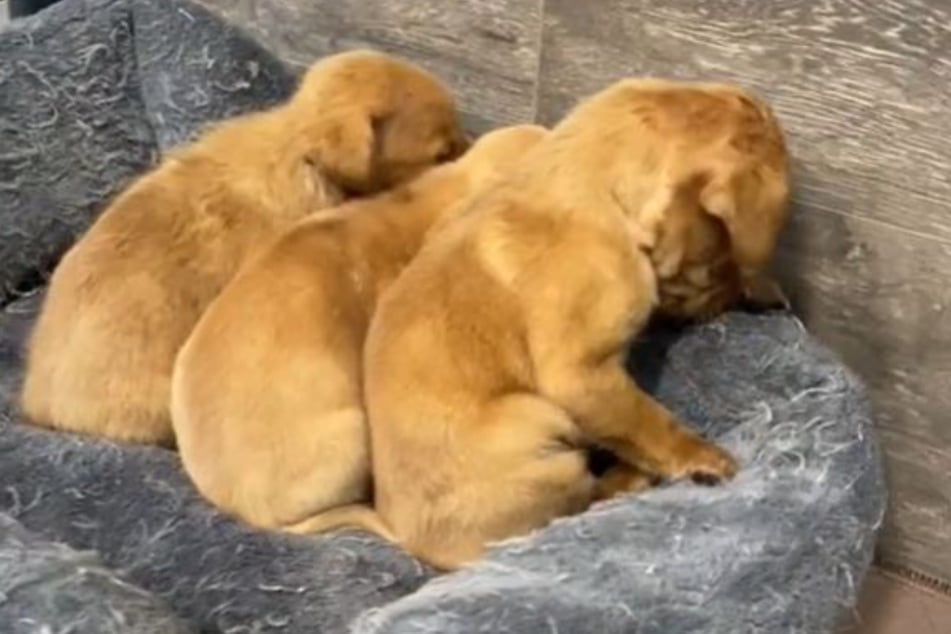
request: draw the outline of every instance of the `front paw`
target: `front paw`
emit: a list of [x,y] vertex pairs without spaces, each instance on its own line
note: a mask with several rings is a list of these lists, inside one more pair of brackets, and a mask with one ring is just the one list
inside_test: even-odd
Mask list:
[[736,475],[738,468],[734,459],[724,450],[711,443],[698,439],[690,448],[685,450],[681,458],[679,468],[676,475],[680,478],[688,477],[697,484],[708,485],[715,485],[731,479]]

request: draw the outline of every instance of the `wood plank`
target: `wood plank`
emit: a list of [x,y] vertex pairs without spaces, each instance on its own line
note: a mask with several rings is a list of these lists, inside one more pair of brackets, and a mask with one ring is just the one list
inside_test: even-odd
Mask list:
[[905,580],[874,568],[868,576],[860,597],[857,613],[849,615],[847,623],[835,634],[945,634],[951,630],[951,598],[909,583]]
[[776,105],[796,157],[797,209],[779,260],[810,329],[842,355],[869,383],[887,456],[892,505],[880,550],[883,560],[951,580],[951,325],[951,284],[951,147],[951,4],[940,0],[887,1],[830,0],[775,3],[756,0],[591,0],[546,0],[537,118],[546,124],[556,121],[574,101],[625,75],[652,75],[736,81],[761,91]]
[[942,0],[835,0],[784,2],[753,0],[591,0],[547,0],[539,106],[539,119],[551,124],[576,98],[597,90],[619,77],[643,74],[738,81],[768,95],[790,132],[792,150],[804,163],[823,167],[817,183],[824,192],[813,204],[838,213],[853,214],[916,233],[951,242],[949,145],[951,134],[951,4]]
[[529,121],[533,118],[541,20],[541,0],[480,0],[476,2],[446,2],[434,0],[201,0],[205,5],[244,27],[289,63],[303,67],[318,57],[340,50],[367,46],[403,56],[426,67],[447,81],[458,93],[468,128],[476,133],[500,124]]

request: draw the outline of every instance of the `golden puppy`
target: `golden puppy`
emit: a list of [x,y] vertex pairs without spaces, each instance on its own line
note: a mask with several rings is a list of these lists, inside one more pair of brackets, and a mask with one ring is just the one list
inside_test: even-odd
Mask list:
[[308,214],[338,202],[348,193],[371,193],[410,178],[424,168],[458,155],[465,146],[452,96],[434,77],[414,66],[378,53],[360,51],[331,56],[312,67],[287,105],[223,122],[190,146],[180,150],[121,194],[63,258],[52,278],[46,299],[32,336],[21,402],[25,415],[36,424],[130,441],[167,444],[173,439],[168,406],[173,359],[205,307],[248,258],[281,231]]
[[458,161],[431,170],[409,184],[367,200],[358,201],[302,221],[244,269],[210,305],[177,357],[172,388],[172,417],[178,447],[187,472],[199,490],[220,508],[260,527],[309,531],[332,521],[339,512],[326,510],[368,500],[370,489],[369,441],[362,401],[362,356],[365,333],[378,296],[417,252],[430,228],[463,207],[460,201],[514,165],[546,132],[539,126],[520,126],[487,133]]
[[578,107],[522,161],[522,168],[431,240],[380,300],[366,340],[365,396],[370,425],[377,518],[369,523],[369,509],[336,518],[339,524],[378,526],[417,556],[441,568],[453,568],[479,555],[487,543],[531,531],[562,515],[582,510],[602,494],[586,465],[587,448],[608,448],[634,469],[604,478],[612,492],[645,486],[644,474],[713,482],[732,477],[737,466],[727,453],[693,433],[634,383],[622,366],[627,347],[658,304],[658,267],[664,258],[680,259],[671,274],[676,275],[684,260],[662,236],[689,228],[676,223],[678,206],[699,210],[723,226],[740,277],[752,277],[767,263],[786,214],[788,192],[786,158],[781,132],[764,105],[741,89],[721,85],[628,79],[613,86]]

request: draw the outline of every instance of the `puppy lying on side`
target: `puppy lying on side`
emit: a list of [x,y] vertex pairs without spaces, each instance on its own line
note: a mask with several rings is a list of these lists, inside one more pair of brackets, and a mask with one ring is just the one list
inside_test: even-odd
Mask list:
[[[740,280],[754,277],[768,261],[784,217],[788,194],[786,158],[781,132],[764,105],[740,89],[721,85],[628,79],[580,104],[522,163],[522,168],[489,194],[476,200],[462,218],[434,237],[381,299],[367,335],[365,394],[371,432],[377,523],[416,556],[442,568],[453,568],[480,555],[487,543],[531,531],[559,516],[579,511],[604,494],[586,467],[586,449],[594,445],[612,451],[631,469],[603,480],[615,491],[645,485],[642,473],[672,479],[688,477],[711,482],[730,478],[737,468],[731,456],[683,426],[667,409],[639,389],[622,367],[626,349],[658,304],[657,248],[674,250],[675,209],[699,210],[723,226]],[[351,515],[350,523],[373,529],[364,512]],[[675,278],[686,257],[669,272]]]
[[436,79],[415,66],[377,53],[359,51],[328,57],[312,67],[287,105],[223,122],[195,143],[177,152],[119,196],[61,261],[55,272],[31,341],[21,403],[27,418],[44,426],[138,442],[171,443],[172,432],[168,409],[173,359],[205,307],[246,260],[281,231],[313,211],[338,203],[348,194],[374,192],[404,181],[430,165],[456,157],[465,147],[452,96]]
[[344,505],[367,501],[370,493],[369,441],[362,401],[362,355],[366,330],[378,296],[417,252],[430,228],[462,208],[461,201],[513,166],[546,132],[538,126],[518,126],[487,133],[458,161],[434,168],[409,184],[367,200],[358,201],[302,221],[244,269],[209,306],[178,356],[173,380],[171,417],[184,466],[199,490],[216,505],[256,526],[310,532],[353,510]]

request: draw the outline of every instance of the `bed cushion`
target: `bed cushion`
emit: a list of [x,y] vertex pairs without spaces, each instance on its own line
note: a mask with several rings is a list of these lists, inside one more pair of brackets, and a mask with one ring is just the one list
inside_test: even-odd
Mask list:
[[84,632],[103,634],[126,632],[140,634],[188,634],[196,631],[181,620],[156,596],[125,581],[112,571],[102,566],[95,553],[76,551],[62,544],[46,541],[26,529],[7,514],[0,516],[0,600],[0,624],[6,634],[31,634],[37,632]]
[[0,236],[0,301],[5,300],[17,289],[34,286],[101,208],[128,180],[151,163],[155,148],[154,137],[140,93],[140,83],[136,69],[132,27],[127,3],[67,1],[34,17],[19,20],[0,32]]

